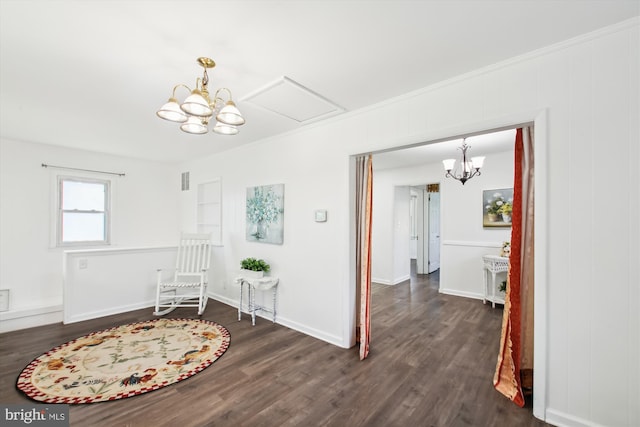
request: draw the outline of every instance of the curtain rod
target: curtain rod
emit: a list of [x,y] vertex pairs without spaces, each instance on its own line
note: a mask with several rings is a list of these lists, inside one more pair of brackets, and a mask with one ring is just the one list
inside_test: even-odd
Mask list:
[[48,168],[48,167],[66,170],[71,170],[89,172],[105,174],[121,176],[125,176],[125,173],[108,172],[104,171],[93,170],[76,168],[60,166],[46,164],[42,163],[41,167]]

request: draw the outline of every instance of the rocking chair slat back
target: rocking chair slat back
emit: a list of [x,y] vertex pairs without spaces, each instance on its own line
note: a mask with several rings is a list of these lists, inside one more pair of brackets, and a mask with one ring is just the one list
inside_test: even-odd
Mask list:
[[167,281],[163,274],[163,269],[158,269],[157,274],[156,301],[154,315],[164,315],[179,307],[198,307],[198,315],[202,315],[206,307],[208,297],[206,292],[211,256],[211,234],[187,234],[183,233],[180,238],[176,261],[176,266],[172,281]]
[[176,263],[176,272],[181,274],[190,273],[198,273],[205,269],[209,268],[211,256],[211,234],[182,234],[181,236]]

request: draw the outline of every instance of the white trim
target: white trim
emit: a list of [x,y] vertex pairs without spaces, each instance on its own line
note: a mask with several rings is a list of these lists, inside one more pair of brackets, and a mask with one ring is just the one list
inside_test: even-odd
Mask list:
[[534,354],[533,358],[535,367],[533,405],[533,413],[535,417],[544,420],[548,402],[547,397],[547,389],[549,381],[547,369],[548,357],[548,319],[549,313],[548,290],[549,279],[548,258],[548,227],[547,223],[548,213],[548,195],[547,166],[549,162],[548,155],[548,109],[543,109],[534,117],[534,160],[535,164],[534,175],[535,199],[534,214],[535,220],[534,239],[535,243],[534,248]]
[[[345,346],[342,337],[324,332],[296,322],[276,314],[276,323],[310,336],[334,345],[343,348],[348,348],[351,346]],[[206,293],[208,297],[217,301],[228,305],[237,310],[239,301],[225,296],[209,292]],[[273,321],[272,315],[269,313],[256,313],[256,316],[264,319],[269,322]],[[250,321],[250,317],[243,317],[241,321]],[[245,314],[247,313],[243,310]]]
[[177,245],[171,245],[169,246],[155,246],[133,247],[119,247],[97,248],[82,249],[66,250],[64,251],[65,255],[92,254],[97,254],[104,253],[109,255],[114,254],[131,252],[129,253],[143,252],[147,252],[156,250],[177,249]]
[[557,410],[551,409],[547,409],[546,414],[546,422],[555,426],[562,427],[607,427],[603,425],[596,423],[577,417],[571,415]]
[[483,242],[465,241],[461,241],[447,240],[442,242],[442,246],[454,246],[475,247],[502,248],[502,242]]
[[457,290],[453,289],[441,288],[440,290],[439,288],[439,293],[449,295],[462,297],[480,300],[482,300],[484,296],[482,294],[471,292]]
[[401,283],[405,281],[410,280],[410,275],[405,275],[394,279],[393,284],[394,285]]
[[155,302],[153,299],[148,301],[132,304],[128,304],[90,312],[86,312],[76,315],[71,314],[64,317],[64,324],[68,324],[113,315],[137,310],[149,307],[152,312]]
[[387,279],[371,278],[371,282],[373,283],[385,285],[392,285],[393,283],[389,280]]
[[62,322],[63,316],[63,305],[58,304],[46,306],[18,309],[0,313],[0,333],[8,332],[18,330],[54,323]]

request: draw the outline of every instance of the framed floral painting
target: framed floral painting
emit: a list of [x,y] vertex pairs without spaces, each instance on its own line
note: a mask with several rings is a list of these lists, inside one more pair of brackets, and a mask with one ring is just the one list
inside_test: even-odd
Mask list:
[[251,187],[247,188],[246,203],[246,239],[250,241],[275,244],[283,244],[283,236],[284,194],[284,184]]
[[483,227],[491,228],[496,227],[511,227],[511,223],[513,200],[513,188],[502,189],[483,190]]

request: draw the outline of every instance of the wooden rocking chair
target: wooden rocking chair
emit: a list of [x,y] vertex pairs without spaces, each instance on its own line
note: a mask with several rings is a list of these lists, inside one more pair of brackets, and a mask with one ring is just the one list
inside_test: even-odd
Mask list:
[[157,282],[156,299],[154,315],[164,315],[179,307],[198,307],[198,315],[202,315],[206,307],[207,301],[206,291],[211,254],[211,234],[190,234],[182,233],[177,254],[176,267],[171,280],[163,279],[163,269],[157,270]]

